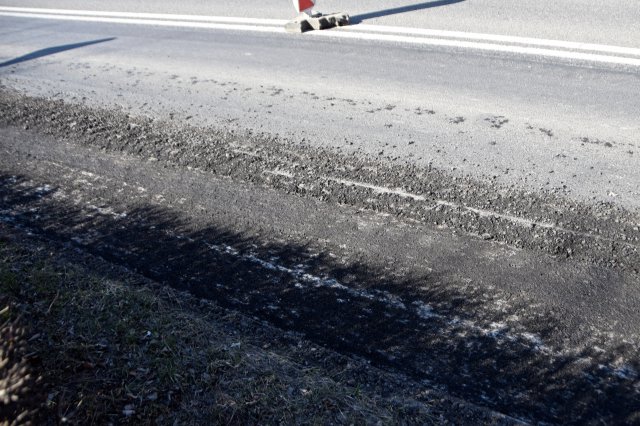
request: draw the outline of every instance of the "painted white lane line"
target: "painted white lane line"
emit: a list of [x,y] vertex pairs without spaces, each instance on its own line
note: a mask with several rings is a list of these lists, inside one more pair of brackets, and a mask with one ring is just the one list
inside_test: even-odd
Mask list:
[[90,22],[126,24],[174,27],[194,28],[203,29],[218,29],[244,31],[278,33],[286,33],[284,27],[266,26],[208,22],[196,22],[172,20],[167,20],[123,18],[115,18],[88,16],[78,16],[51,14],[22,13],[4,12],[0,11],[0,16],[20,17],[41,19],[60,20]]
[[468,49],[509,53],[532,56],[552,57],[556,58],[623,65],[640,66],[640,58],[635,58],[560,50],[531,47],[503,45],[490,43],[481,43],[469,41],[438,39],[387,34],[358,33],[343,31],[315,31],[310,33],[314,36],[375,41],[393,42],[405,44],[427,45]]
[[[616,46],[560,41],[486,34],[412,28],[377,26],[362,24],[333,31],[317,31],[308,33],[309,36],[375,41],[481,50],[535,56],[623,65],[640,66],[640,58],[608,55],[601,53],[640,56],[640,49]],[[86,11],[51,9],[0,7],[0,16],[5,16],[95,22],[211,29],[216,29],[279,33],[285,33],[283,26],[285,20],[227,17],[142,13]],[[526,45],[522,46],[488,43],[486,41]],[[600,53],[586,53],[560,49],[582,50]],[[549,48],[531,47],[532,46],[547,46]],[[472,40],[484,40],[479,42]]]
[[289,21],[277,19],[233,17],[197,15],[153,13],[125,12],[94,11],[82,10],[57,9],[39,8],[6,7],[0,6],[0,11],[5,12],[63,15],[74,16],[111,17],[120,18],[143,19],[173,20],[186,21],[227,23],[244,24],[280,26],[284,25]]
[[608,45],[588,43],[573,42],[557,40],[490,34],[466,32],[428,29],[390,26],[360,24],[352,26],[347,26],[340,29],[351,31],[361,31],[377,33],[385,33],[403,35],[421,36],[485,41],[536,46],[552,47],[570,50],[580,50],[604,53],[612,53],[624,55],[640,56],[640,49],[636,48]]
[[[558,40],[468,32],[392,26],[359,24],[340,28],[347,31],[362,32],[387,33],[391,34],[434,37],[499,42],[504,43],[551,47],[628,55],[640,56],[640,48],[635,48],[589,43],[573,42]],[[154,13],[97,11],[41,8],[6,7],[0,6],[0,11],[8,12],[78,16],[110,17],[140,19],[177,20],[195,22],[210,22],[244,24],[267,26],[280,26],[286,24],[288,20],[278,19],[237,17]]]

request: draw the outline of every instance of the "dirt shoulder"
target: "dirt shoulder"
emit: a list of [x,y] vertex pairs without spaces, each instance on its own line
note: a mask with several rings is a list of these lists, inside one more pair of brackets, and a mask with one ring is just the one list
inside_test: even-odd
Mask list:
[[[628,421],[638,416],[637,302],[639,295],[633,257],[637,255],[633,216],[612,206],[577,206],[567,199],[498,191],[496,187],[454,179],[437,170],[412,170],[370,160],[292,147],[261,135],[236,135],[212,129],[180,127],[129,116],[119,111],[97,111],[54,101],[1,97],[0,141],[0,221],[15,230],[21,230],[77,254],[93,256],[164,287],[188,291],[187,302],[195,306],[202,297],[250,321],[243,336],[259,333],[255,344],[305,367],[312,366],[347,390],[360,383],[370,401],[416,401],[421,405],[441,407],[433,392],[448,395],[522,419],[547,422]],[[274,346],[274,334],[259,334],[266,323],[290,340]],[[552,251],[554,244],[567,244],[570,251]],[[402,413],[397,419],[413,419],[413,414]],[[584,233],[583,241],[575,241],[576,232]],[[528,240],[511,241],[515,233]],[[625,263],[609,263],[613,255]]]
[[419,167],[376,159],[362,153],[344,154],[303,144],[295,144],[277,136],[217,128],[198,128],[185,123],[163,122],[146,117],[135,117],[122,111],[90,108],[77,104],[25,96],[4,88],[0,93],[0,124],[36,131],[81,145],[97,148],[106,152],[131,154],[167,166],[203,170],[214,175],[271,187],[287,193],[389,214],[427,224],[432,224],[522,248],[640,273],[640,216],[611,203],[587,203],[571,200],[561,191],[526,191],[514,186],[500,186],[490,179],[482,180],[456,176],[432,167]]

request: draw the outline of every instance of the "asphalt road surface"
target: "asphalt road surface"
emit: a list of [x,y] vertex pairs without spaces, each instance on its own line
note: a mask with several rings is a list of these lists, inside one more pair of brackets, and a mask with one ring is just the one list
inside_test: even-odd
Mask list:
[[[575,198],[617,203],[634,210],[640,203],[638,156],[639,66],[450,46],[433,46],[401,42],[290,35],[275,33],[165,27],[138,24],[116,25],[108,23],[3,17],[2,53],[7,61],[37,52],[38,61],[28,60],[2,69],[3,81],[37,96],[70,92],[94,105],[125,105],[134,112],[156,116],[172,115],[200,124],[232,122],[240,128],[267,132],[300,141],[370,154],[492,179],[498,182],[567,193]],[[640,51],[620,55],[640,63]],[[619,34],[636,33],[629,28],[621,27]]]
[[574,1],[566,2],[440,1],[417,3],[394,1],[322,2],[322,11],[349,11],[355,24],[346,29],[286,35],[282,25],[293,15],[289,1],[276,2],[137,2],[59,1],[55,10],[36,10],[50,5],[43,1],[0,2],[0,144],[1,200],[0,221],[43,237],[68,243],[162,282],[213,299],[346,354],[354,354],[430,387],[519,420],[535,422],[638,422],[640,399],[639,365],[640,295],[640,33],[633,28],[640,19],[640,6],[613,2]]

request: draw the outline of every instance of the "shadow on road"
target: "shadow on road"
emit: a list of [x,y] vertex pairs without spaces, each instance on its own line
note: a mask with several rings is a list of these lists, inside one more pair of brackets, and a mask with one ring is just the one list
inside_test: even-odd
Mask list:
[[[504,321],[518,312],[506,307],[498,319],[483,317],[482,298],[467,289],[463,294],[447,285],[439,274],[398,276],[388,269],[355,262],[344,262],[328,253],[316,253],[309,247],[272,241],[194,222],[178,212],[160,206],[140,205],[122,214],[124,206],[107,209],[65,201],[54,188],[38,186],[23,178],[0,175],[0,221],[49,239],[99,256],[114,264],[126,267],[153,280],[215,301],[221,305],[269,322],[283,329],[303,333],[306,338],[342,353],[360,355],[382,369],[404,374],[430,387],[441,389],[461,398],[526,420],[567,424],[636,422],[640,413],[638,363],[632,347],[621,346],[606,352],[589,347],[578,353],[557,352],[509,328],[492,330],[491,323]],[[544,340],[557,325],[552,318],[523,325]],[[633,359],[633,364],[615,365],[620,354]]]
[[354,25],[370,19],[392,15],[410,12],[453,4],[462,2],[466,0],[438,0],[436,1],[430,1],[422,3],[404,6],[382,10],[370,12],[353,16],[351,16],[351,21]]
[[89,41],[71,44],[56,46],[38,50],[2,63],[0,63],[0,67],[4,67],[47,56],[66,51],[84,47],[87,46],[111,41],[116,39],[116,37],[107,38]]

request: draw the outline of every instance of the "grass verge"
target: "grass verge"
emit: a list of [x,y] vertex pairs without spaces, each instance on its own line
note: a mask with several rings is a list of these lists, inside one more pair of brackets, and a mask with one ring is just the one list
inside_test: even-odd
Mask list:
[[[0,425],[56,423],[220,423],[231,424],[284,423],[308,424],[413,422],[423,424],[443,421],[442,411],[401,394],[381,395],[386,385],[383,373],[376,373],[363,362],[341,356],[262,323],[149,281],[138,275],[76,251],[22,235],[0,223]],[[303,362],[305,353],[319,362]]]

